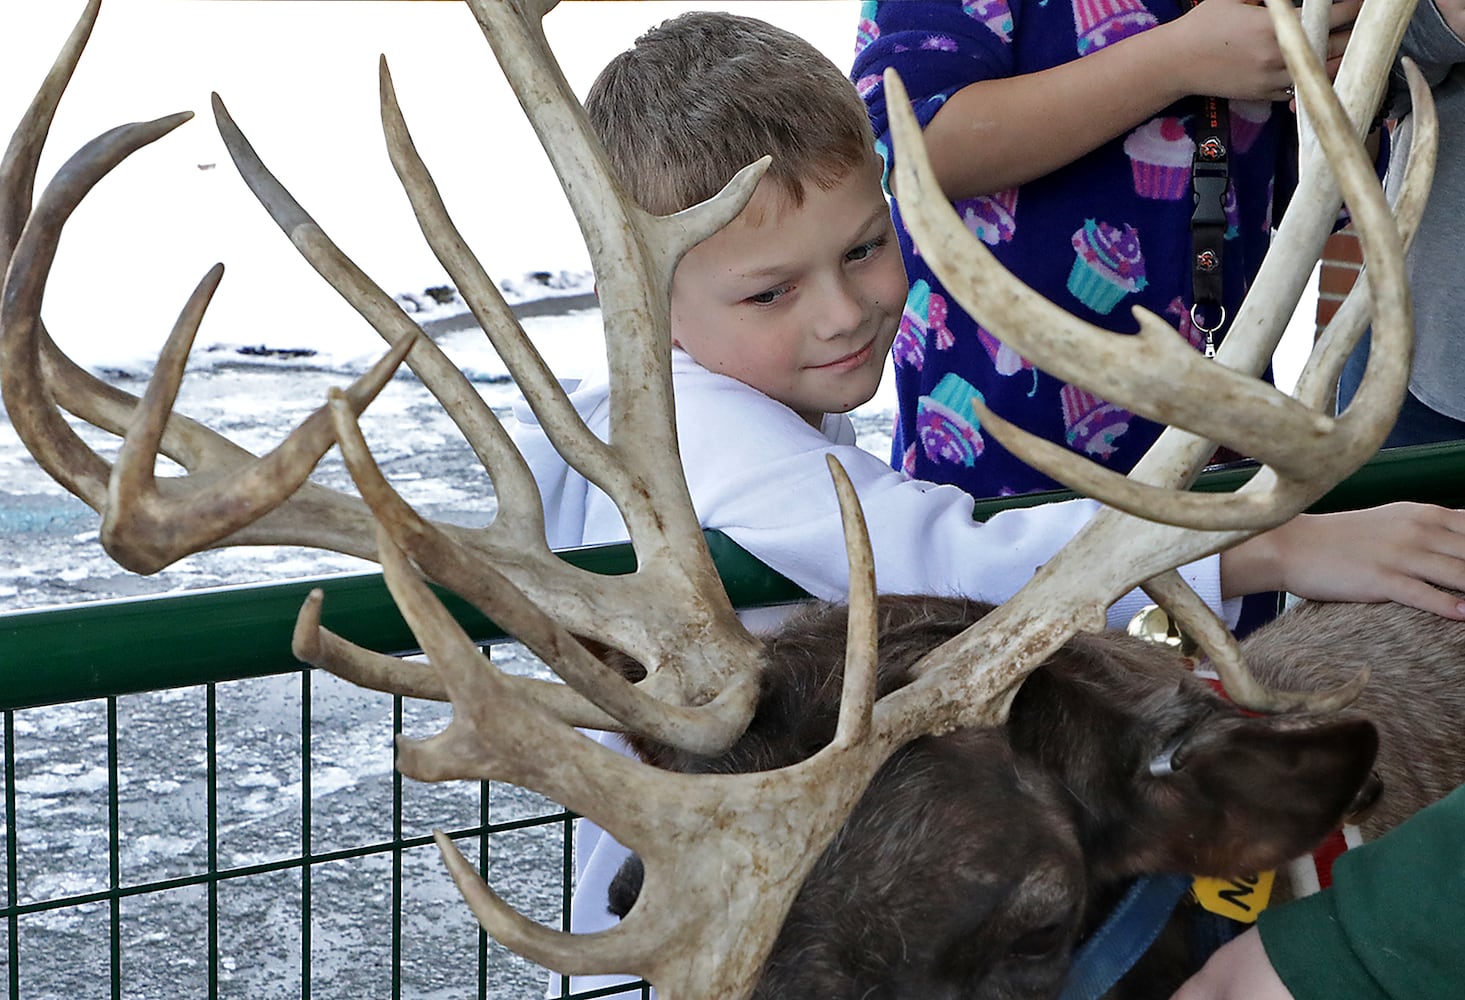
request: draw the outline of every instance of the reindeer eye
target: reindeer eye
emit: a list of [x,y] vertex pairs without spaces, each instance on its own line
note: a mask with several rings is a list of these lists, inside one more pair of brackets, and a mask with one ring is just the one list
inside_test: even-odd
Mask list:
[[1009,955],[1014,958],[1035,959],[1048,956],[1066,940],[1066,930],[1064,924],[1052,923],[1027,932],[1015,939],[1009,947]]

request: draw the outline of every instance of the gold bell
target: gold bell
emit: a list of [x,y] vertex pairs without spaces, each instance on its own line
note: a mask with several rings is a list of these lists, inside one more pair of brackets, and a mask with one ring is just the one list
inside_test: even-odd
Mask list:
[[1164,609],[1156,605],[1147,605],[1132,618],[1127,627],[1128,634],[1146,641],[1168,647],[1186,657],[1192,657],[1198,652],[1199,646],[1192,637],[1185,633]]

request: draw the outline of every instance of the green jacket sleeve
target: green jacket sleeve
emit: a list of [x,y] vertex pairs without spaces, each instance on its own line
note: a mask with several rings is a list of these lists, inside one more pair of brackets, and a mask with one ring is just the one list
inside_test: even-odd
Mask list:
[[1465,790],[1463,786],[1378,840],[1345,853],[1334,865],[1332,888],[1262,913],[1258,925],[1264,947],[1277,973],[1298,1000],[1402,1000],[1456,1000],[1465,995]]

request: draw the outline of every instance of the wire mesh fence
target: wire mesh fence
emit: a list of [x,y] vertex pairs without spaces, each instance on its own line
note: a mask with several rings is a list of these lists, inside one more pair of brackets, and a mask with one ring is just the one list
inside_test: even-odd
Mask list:
[[397,734],[424,736],[445,725],[447,707],[365,692],[308,670],[4,712],[5,876],[2,965],[9,997],[518,997],[543,995],[551,976],[485,937],[443,869],[430,830],[443,828],[482,869],[491,857],[494,884],[519,910],[551,926],[563,926],[572,884],[573,816],[523,789],[488,782],[425,785],[403,780],[392,766],[391,747]]

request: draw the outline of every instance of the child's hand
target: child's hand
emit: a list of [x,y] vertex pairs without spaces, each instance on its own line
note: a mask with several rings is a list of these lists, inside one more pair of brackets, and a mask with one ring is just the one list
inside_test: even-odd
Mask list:
[[[1187,75],[1191,93],[1246,100],[1285,100],[1290,97],[1291,75],[1287,69],[1267,10],[1252,0],[1206,0],[1166,27],[1171,32],[1176,68]],[[1336,0],[1329,9],[1329,33],[1326,66],[1330,77],[1336,72],[1363,0]]]
[[1301,515],[1222,554],[1222,586],[1228,596],[1275,589],[1313,600],[1373,603],[1391,600],[1457,620],[1465,620],[1465,602],[1441,588],[1465,591],[1465,512],[1424,504],[1400,502],[1364,510],[1321,515]]
[[1277,976],[1266,954],[1257,930],[1252,928],[1231,941],[1214,953],[1200,972],[1184,984],[1171,1000],[1293,1000],[1293,995]]
[[1171,31],[1174,44],[1169,47],[1177,70],[1183,73],[1190,93],[1235,99],[1260,100],[1285,100],[1285,90],[1292,82],[1284,61],[1267,10],[1247,0],[1204,0],[1175,21],[1157,30]]
[[1327,52],[1325,63],[1328,79],[1335,79],[1346,47],[1351,37],[1355,21],[1361,9],[1363,0],[1334,0],[1329,12],[1329,35],[1327,41]]

